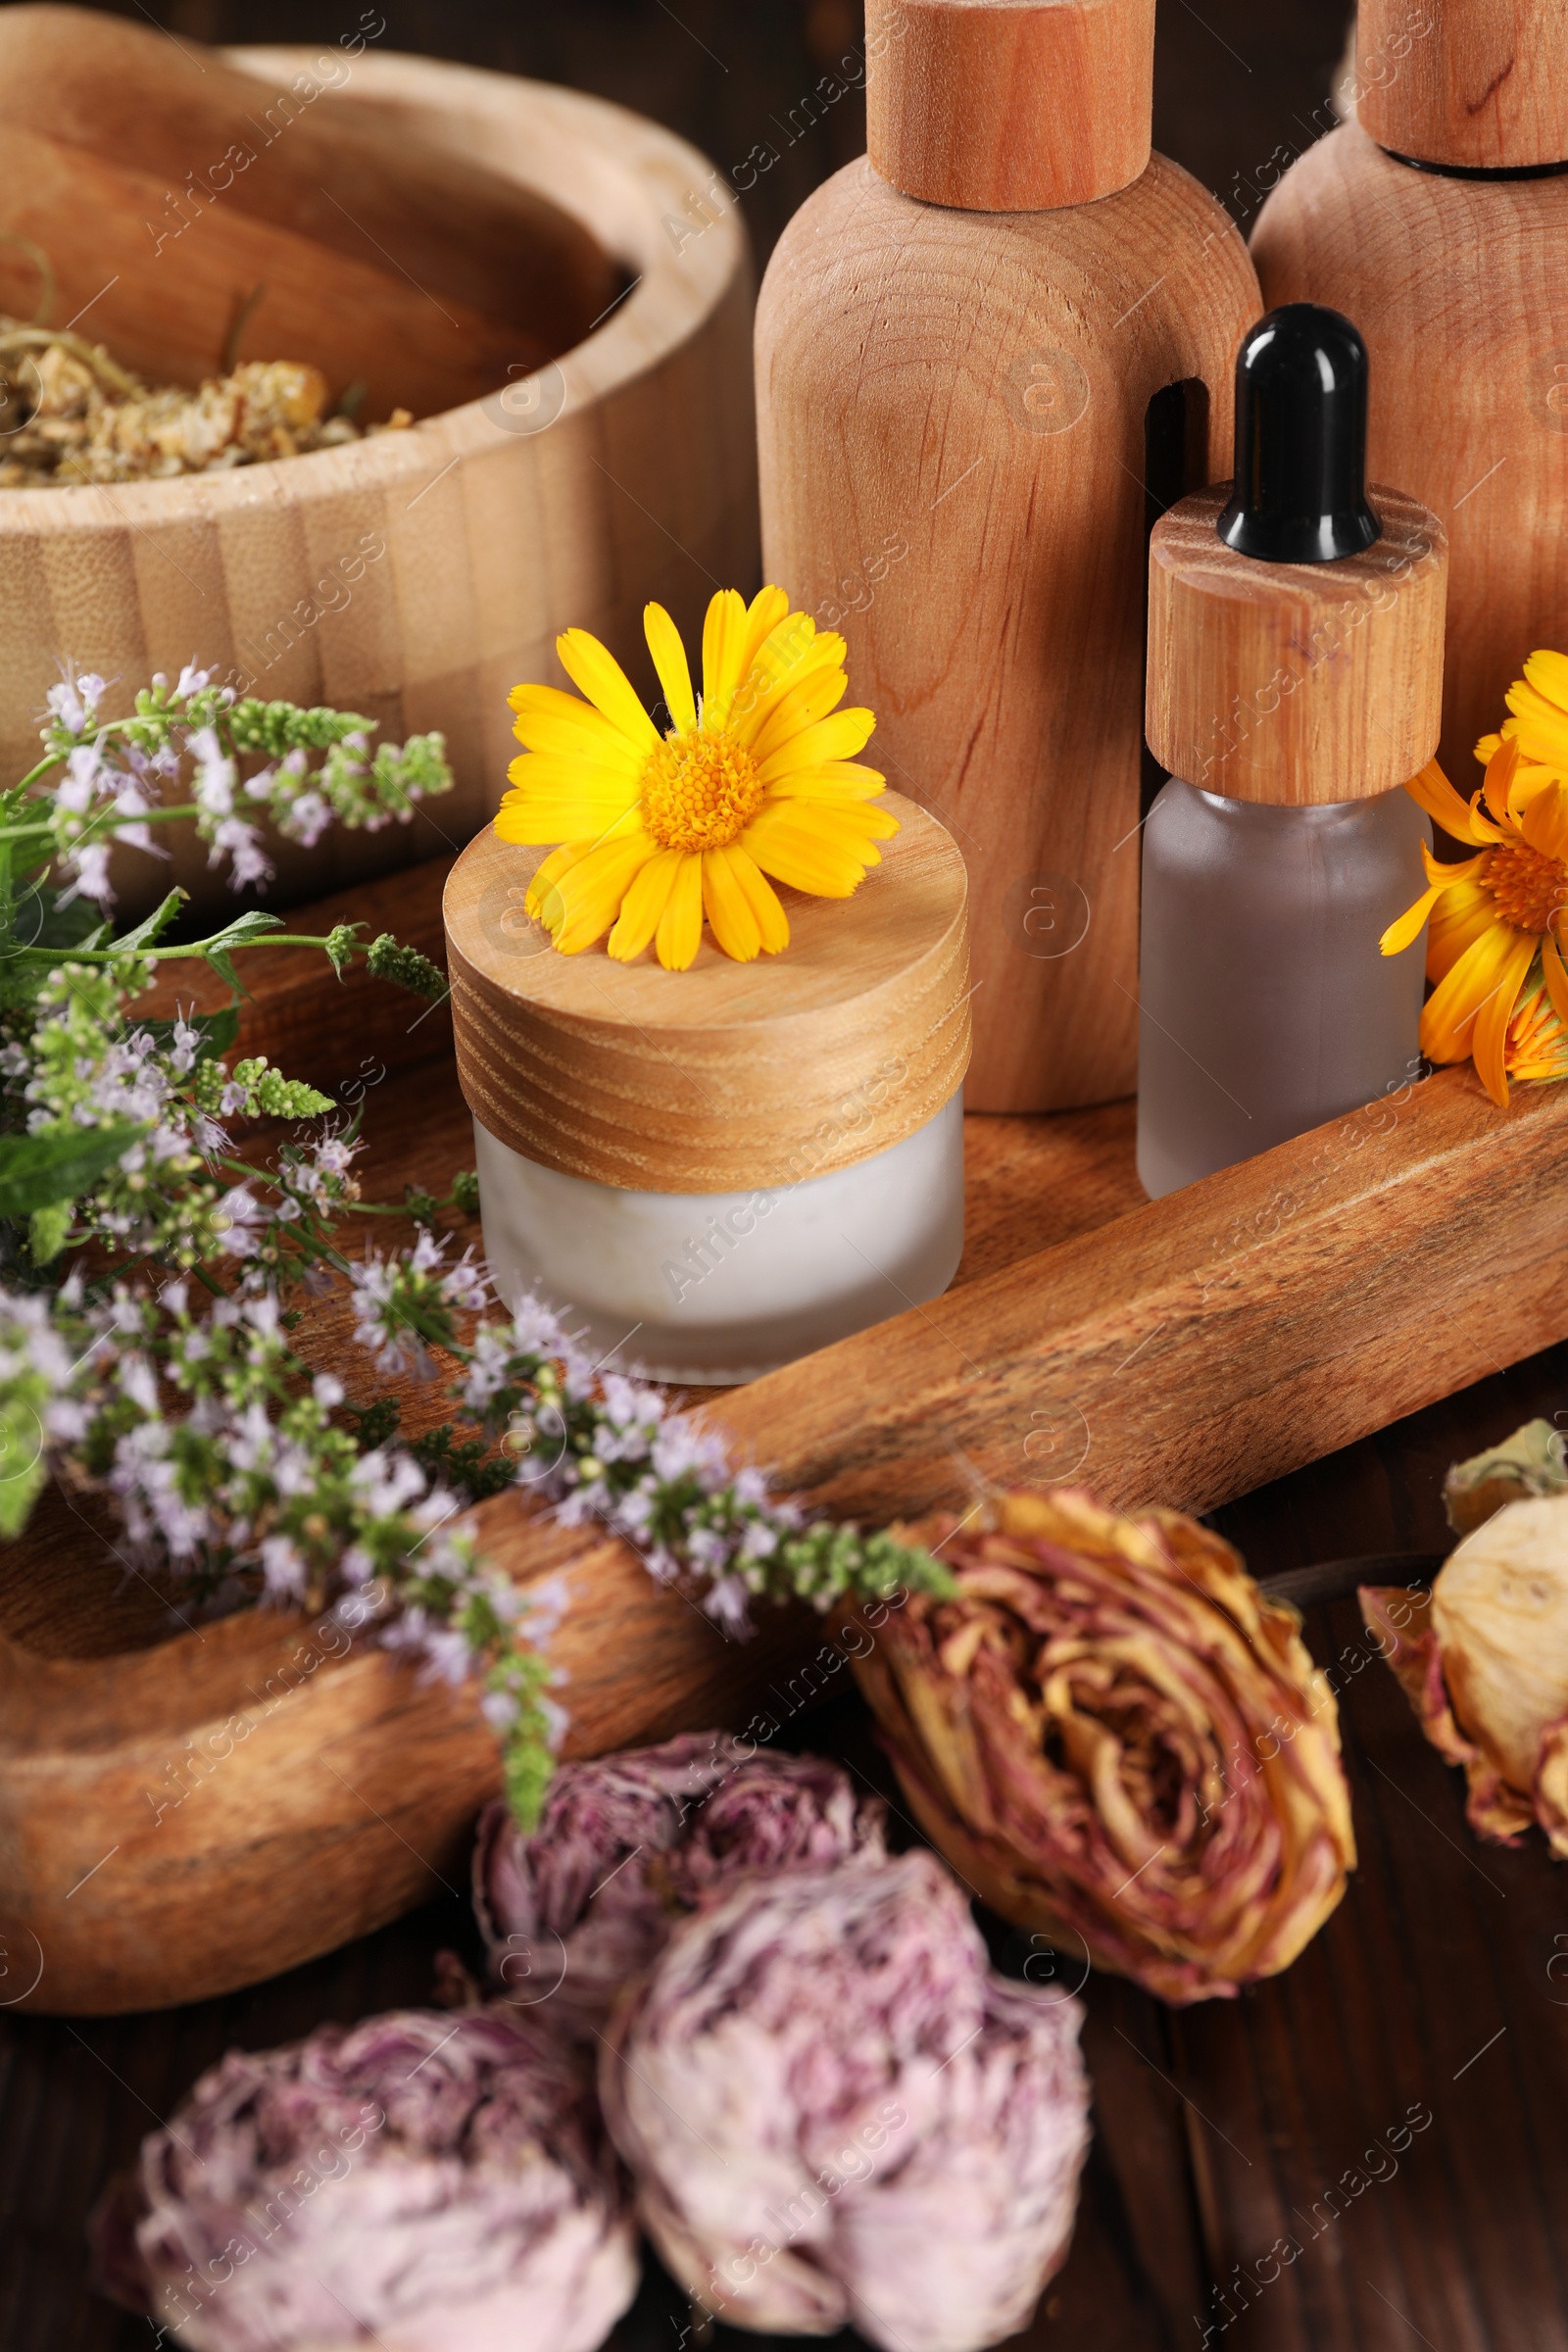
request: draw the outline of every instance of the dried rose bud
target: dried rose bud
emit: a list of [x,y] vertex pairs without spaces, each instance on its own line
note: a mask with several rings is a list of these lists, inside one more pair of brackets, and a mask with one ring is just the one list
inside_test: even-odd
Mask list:
[[1444,1501],[1450,1526],[1460,1537],[1468,1534],[1512,1501],[1568,1493],[1568,1473],[1563,1433],[1544,1418],[1523,1425],[1500,1445],[1450,1467],[1444,1481]]
[[753,2329],[822,2334],[850,2325],[888,2352],[973,2352],[1021,2328],[1067,2250],[1089,2130],[1077,2003],[994,1975],[962,1893],[933,1855],[921,1849],[888,1862],[866,1859],[746,1881],[678,1926],[645,1983],[617,2011],[599,2060],[605,2119],[638,2181],[639,2214],[662,2259],[692,2295],[713,2314]]
[[1568,1858],[1568,1494],[1511,1502],[1466,1536],[1434,1580],[1430,1598],[1396,1589],[1362,1589],[1361,1611],[1411,1702],[1427,1737],[1445,1757],[1467,1772],[1469,1821],[1478,1834],[1512,1844],[1536,1821],[1545,1830],[1554,1850]]
[[637,2290],[635,2237],[620,2171],[603,2133],[587,2067],[509,2011],[393,2013],[352,2028],[325,2026],[303,2042],[262,2055],[231,2052],[200,2081],[168,2126],[145,2139],[134,2178],[109,2194],[94,2220],[95,2250],[102,2281],[201,2352],[331,2352],[371,2345],[398,2352],[594,2352]]
[[919,1823],[963,1879],[1004,1917],[1175,2003],[1225,1993],[1287,1967],[1339,1902],[1355,1853],[1332,1690],[1301,1642],[1296,1611],[1262,1597],[1233,1549],[1194,1521],[1168,1509],[1120,1518],[1080,1490],[1004,1495],[965,1524],[945,1516],[911,1531],[956,1574],[956,1599],[911,1594],[855,1665]]
[[586,2038],[602,2028],[620,1987],[653,1960],[676,1921],[708,1892],[745,1871],[835,1861],[858,1851],[883,1853],[883,1807],[875,1797],[858,1799],[846,1772],[818,1758],[767,1753],[718,1733],[682,1736],[663,1744],[560,1768],[551,1785],[538,1828],[530,1837],[520,1832],[504,1804],[493,1805],[481,1819],[473,1872],[474,1901],[498,1984],[514,2000],[548,2001],[552,2026]]

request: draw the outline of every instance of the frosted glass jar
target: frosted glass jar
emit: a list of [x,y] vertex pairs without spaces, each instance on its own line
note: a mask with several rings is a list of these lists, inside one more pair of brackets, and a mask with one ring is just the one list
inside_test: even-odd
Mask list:
[[1360,800],[1297,807],[1227,799],[1173,778],[1162,787],[1144,829],[1137,1170],[1147,1192],[1155,1198],[1370,1102],[1417,1074],[1426,933],[1396,957],[1381,956],[1379,936],[1426,888],[1419,848],[1431,839],[1429,821],[1401,788]]
[[735,964],[706,938],[688,972],[612,961],[601,949],[564,957],[525,910],[526,885],[542,855],[481,834],[453,868],[444,904],[459,1076],[474,1121],[485,1253],[498,1291],[510,1303],[533,1289],[569,1313],[598,1357],[671,1380],[713,1385],[741,1382],[930,1300],[951,1282],[962,1250],[963,1205],[961,1083],[969,1053],[966,878],[957,848],[936,820],[896,794],[882,796],[902,828],[848,902],[785,894],[792,937],[781,955]]
[[474,1123],[485,1252],[498,1294],[510,1306],[537,1288],[566,1304],[596,1358],[660,1379],[718,1386],[742,1382],[940,1295],[956,1270],[963,1240],[962,1099],[956,1094],[934,1117],[896,1145],[846,1167],[780,1187],[710,1195],[634,1191],[595,1183],[530,1161]]

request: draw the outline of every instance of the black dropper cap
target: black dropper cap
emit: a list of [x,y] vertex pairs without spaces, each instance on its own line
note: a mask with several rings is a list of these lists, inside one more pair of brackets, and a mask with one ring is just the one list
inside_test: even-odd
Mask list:
[[1331,308],[1299,302],[1272,310],[1248,333],[1238,354],[1236,377],[1235,474],[1232,497],[1215,525],[1222,542],[1246,556],[1287,563],[1325,563],[1361,553],[1381,536],[1381,524],[1364,494],[1369,356],[1354,323]]

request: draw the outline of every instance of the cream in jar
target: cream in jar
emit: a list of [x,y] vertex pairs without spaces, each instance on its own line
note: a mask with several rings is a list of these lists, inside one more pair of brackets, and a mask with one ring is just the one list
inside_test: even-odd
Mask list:
[[539,854],[481,834],[453,868],[446,916],[460,1078],[474,1120],[485,1252],[498,1293],[510,1305],[534,1289],[571,1312],[596,1357],[660,1378],[715,1386],[743,1381],[936,1297],[953,1280],[963,1241],[961,1081],[969,1051],[964,867],[951,837],[916,806],[887,795],[903,828],[849,902],[791,896],[789,948],[753,964],[734,963],[707,939],[688,972],[614,961],[598,949],[564,957],[522,905]]

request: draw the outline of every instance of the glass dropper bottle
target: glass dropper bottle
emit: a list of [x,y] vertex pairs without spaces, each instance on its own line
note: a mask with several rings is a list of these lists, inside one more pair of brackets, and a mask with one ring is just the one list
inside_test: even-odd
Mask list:
[[1155,1198],[1366,1103],[1417,1074],[1425,936],[1395,958],[1380,956],[1379,936],[1425,887],[1420,855],[1428,821],[1400,787],[1433,758],[1439,739],[1447,542],[1435,515],[1396,490],[1363,484],[1367,399],[1366,348],[1351,321],[1317,305],[1292,304],[1268,314],[1245,338],[1237,362],[1236,478],[1180,501],[1156,525],[1151,547],[1147,733],[1152,752],[1170,773],[1143,829],[1138,1168],[1145,1189]]

